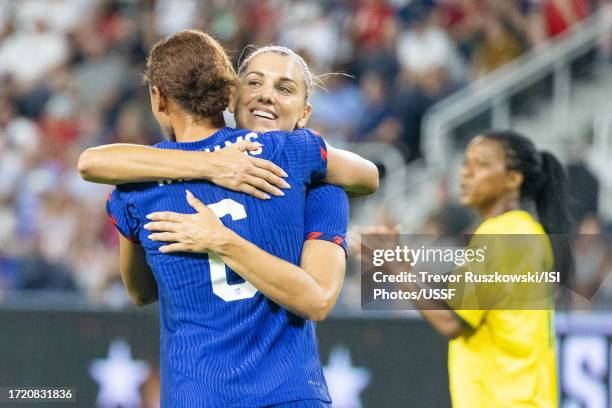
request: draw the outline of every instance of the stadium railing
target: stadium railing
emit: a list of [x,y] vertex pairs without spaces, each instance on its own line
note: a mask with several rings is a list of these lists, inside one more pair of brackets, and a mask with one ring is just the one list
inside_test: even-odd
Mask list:
[[490,112],[488,127],[507,128],[514,124],[510,99],[552,75],[551,125],[554,126],[546,133],[555,135],[567,127],[570,116],[570,103],[573,93],[572,63],[586,54],[598,48],[603,37],[612,33],[612,17],[605,13],[597,13],[566,33],[534,49],[501,68],[477,80],[433,106],[426,114],[422,123],[423,149],[429,166],[446,166],[452,151],[451,135],[454,130],[483,114]]
[[599,213],[606,219],[612,219],[612,172],[609,171],[609,162],[612,158],[612,115],[608,112],[603,111],[595,117],[593,124],[593,146],[592,150],[593,156],[589,161],[593,168],[597,173],[601,182],[601,190],[599,206]]

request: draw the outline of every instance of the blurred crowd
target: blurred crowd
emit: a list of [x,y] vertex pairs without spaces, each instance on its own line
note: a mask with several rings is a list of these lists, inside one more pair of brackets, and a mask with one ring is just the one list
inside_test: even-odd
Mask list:
[[75,168],[79,152],[91,146],[115,142],[151,144],[162,138],[149,112],[148,95],[140,79],[148,49],[157,39],[185,28],[201,28],[219,38],[237,64],[246,45],[282,44],[302,54],[316,74],[345,73],[350,75],[320,76],[322,88],[312,95],[314,110],[310,125],[334,143],[376,141],[397,146],[407,162],[420,157],[420,121],[428,107],[459,88],[564,32],[609,2],[602,0],[202,0],[0,0],[0,294],[7,289],[57,289],[81,292],[93,300],[121,306],[127,302],[117,271],[117,235],[105,216],[103,197],[110,188],[82,182]]

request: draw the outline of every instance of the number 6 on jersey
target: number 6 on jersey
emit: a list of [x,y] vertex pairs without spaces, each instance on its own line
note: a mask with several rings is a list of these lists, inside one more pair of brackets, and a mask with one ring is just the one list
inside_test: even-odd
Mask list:
[[[208,252],[211,280],[213,293],[222,299],[227,302],[251,298],[257,293],[257,289],[253,285],[247,281],[239,284],[229,284],[227,281],[226,269],[231,271],[214,252]],[[245,209],[243,205],[231,199],[225,199],[216,203],[207,206],[220,218],[229,214],[233,222],[247,217]]]

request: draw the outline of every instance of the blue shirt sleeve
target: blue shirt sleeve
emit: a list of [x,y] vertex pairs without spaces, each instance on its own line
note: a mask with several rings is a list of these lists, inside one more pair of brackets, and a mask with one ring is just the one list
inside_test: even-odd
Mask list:
[[347,196],[343,189],[337,186],[325,184],[320,184],[312,188],[307,192],[305,218],[305,240],[317,239],[329,241],[335,243],[343,248],[347,252],[346,236],[349,218],[349,206]]
[[125,238],[134,243],[140,243],[139,237],[140,223],[138,219],[135,215],[135,209],[129,205],[125,197],[125,193],[115,188],[107,197],[106,210],[113,223],[117,229]]
[[327,146],[323,138],[317,133],[309,129],[297,129],[289,135],[290,140],[296,145],[298,151],[301,152],[300,169],[305,180],[314,183],[321,181],[325,178],[327,171]]

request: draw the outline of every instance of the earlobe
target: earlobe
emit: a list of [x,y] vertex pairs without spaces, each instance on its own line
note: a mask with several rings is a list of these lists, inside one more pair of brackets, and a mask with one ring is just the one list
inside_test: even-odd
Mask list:
[[228,106],[227,108],[230,113],[234,114],[235,110],[235,105],[237,101],[236,94],[236,90],[234,89],[232,89],[229,96],[229,101]]
[[150,92],[151,102],[152,106],[156,112],[163,112],[165,108],[165,103],[166,103],[165,99],[161,94],[160,89],[156,86],[150,86],[149,90]]
[[158,100],[158,111],[162,113],[168,113],[168,102],[167,98],[163,95],[160,94]]
[[520,189],[521,186],[524,181],[524,175],[521,173],[517,171],[513,171],[509,173],[509,178],[508,182],[510,187],[514,189]]
[[300,128],[304,128],[306,125],[312,112],[312,105],[308,104],[305,105],[302,116],[298,122],[297,123],[297,127]]

